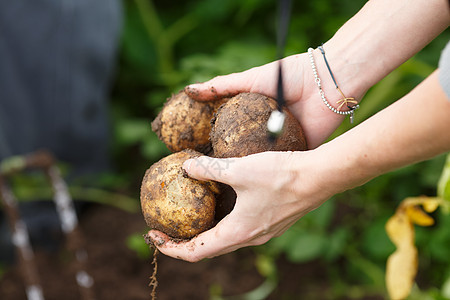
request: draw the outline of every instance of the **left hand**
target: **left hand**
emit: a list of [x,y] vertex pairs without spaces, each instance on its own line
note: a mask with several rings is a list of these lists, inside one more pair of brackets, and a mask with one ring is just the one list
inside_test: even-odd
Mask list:
[[[288,56],[282,59],[283,65],[284,96],[286,101],[286,106],[301,124],[307,141],[308,148],[312,149],[317,147],[332,134],[341,123],[344,117],[329,110],[323,103],[314,77],[309,58],[307,53]],[[241,72],[218,76],[206,82],[188,85],[184,91],[192,98],[199,101],[212,101],[224,97],[230,97],[243,92],[259,93],[275,99],[277,95],[277,78],[279,62],[276,61]],[[330,76],[324,76],[321,80],[324,91],[329,99],[339,100],[341,96],[335,88]],[[320,74],[327,74],[328,70],[322,60],[318,60],[317,67]],[[355,97],[361,97],[364,91],[348,92]]]
[[[183,167],[191,177],[201,180],[215,180],[229,185],[235,190],[237,197],[234,209],[214,227],[185,242],[174,242],[167,235],[155,230],[151,230],[148,235],[161,252],[172,257],[192,262],[198,261],[204,258],[218,256],[246,246],[259,245],[265,243],[272,238],[281,235],[300,218],[308,212],[316,208],[328,198],[328,194],[324,188],[311,183],[316,183],[310,173],[306,176],[299,172],[299,162],[311,160],[307,159],[298,159],[307,156],[307,152],[264,152],[240,158],[234,158],[220,159],[208,157],[201,157],[186,161]],[[318,168],[311,163],[311,168]]]

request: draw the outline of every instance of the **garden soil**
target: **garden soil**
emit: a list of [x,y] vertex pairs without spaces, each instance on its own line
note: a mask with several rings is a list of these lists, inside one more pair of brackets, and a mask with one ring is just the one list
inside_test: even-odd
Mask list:
[[[151,262],[152,258],[142,259],[126,245],[127,237],[133,234],[145,232],[146,226],[141,213],[132,214],[107,206],[91,206],[81,214],[80,221],[89,257],[89,272],[95,280],[95,291],[96,299],[105,300],[151,299],[151,288],[148,286],[153,269]],[[211,291],[221,291],[223,296],[239,295],[252,290],[259,286],[264,280],[257,271],[255,265],[256,254],[250,247],[229,254],[195,263],[190,263],[170,258],[162,254],[158,254],[158,286],[156,291],[157,299],[185,299],[210,299]],[[70,257],[63,247],[57,252],[50,252],[35,248],[36,261],[44,293],[45,299],[66,300],[81,299],[70,266]],[[277,288],[267,299],[312,299],[312,286],[317,291],[318,285],[324,291],[328,284],[324,273],[325,267],[316,262],[299,265],[291,264],[281,258],[278,264],[280,282]],[[17,265],[12,264],[0,278],[0,300],[26,300],[23,282]],[[316,299],[321,299],[320,291]]]

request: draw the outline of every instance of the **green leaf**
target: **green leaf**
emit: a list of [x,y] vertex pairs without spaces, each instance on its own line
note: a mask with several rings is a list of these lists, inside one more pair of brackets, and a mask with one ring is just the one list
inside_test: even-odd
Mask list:
[[122,120],[116,124],[116,134],[117,138],[122,144],[126,144],[128,145],[140,142],[142,142],[146,136],[150,135],[151,131],[151,126],[149,120],[141,119],[128,119],[130,120],[124,119],[126,120]]
[[163,156],[168,155],[171,153],[163,142],[159,140],[157,136],[154,132],[150,132],[148,136],[144,139],[143,144],[141,150],[143,156],[151,161],[156,161],[163,157]]
[[272,256],[260,254],[256,257],[256,261],[255,264],[259,273],[266,278],[268,277],[272,277],[276,276],[277,272],[277,268],[275,262],[275,261]]
[[270,254],[272,255],[276,255],[282,252],[287,252],[287,250],[293,247],[292,244],[295,243],[296,238],[304,232],[300,230],[295,226],[299,223],[296,223],[296,224],[285,232],[282,236],[275,238],[271,240],[265,245],[260,246],[260,248],[264,248],[265,252]]
[[437,196],[445,200],[450,201],[450,154],[448,154],[447,157],[441,176],[438,183],[437,190]]
[[327,260],[332,261],[336,259],[338,257],[343,254],[349,238],[349,230],[346,228],[337,228],[331,235],[328,240],[324,255]]
[[442,289],[442,296],[446,298],[446,299],[450,299],[450,274],[445,281],[443,285],[441,291]]
[[123,33],[121,43],[121,50],[122,58],[132,67],[140,71],[139,74],[143,77],[149,76],[156,73],[158,63],[154,42],[148,36],[141,18],[138,9],[134,4],[128,3],[126,6],[126,17],[124,20]]
[[311,212],[307,215],[304,218],[308,219],[308,223],[313,227],[316,229],[324,230],[327,228],[331,221],[333,217],[335,209],[335,202],[333,201],[327,201],[315,210]]
[[140,259],[148,259],[150,256],[150,252],[149,247],[146,243],[142,235],[143,234],[136,233],[129,236],[128,237],[126,241],[126,244],[129,249],[135,251],[137,255]]
[[327,237],[319,233],[309,232],[304,232],[304,233],[296,237],[291,246],[287,251],[287,255],[288,259],[292,262],[303,262],[312,260],[320,256],[323,252],[327,243]]
[[243,71],[247,69],[267,63],[274,57],[274,47],[269,44],[251,40],[244,43],[240,42],[231,41],[225,44],[219,49],[215,55],[204,54],[198,53],[182,58],[180,68],[186,75],[188,77],[190,82],[202,82],[210,79],[218,75],[222,75],[230,73]]
[[362,239],[362,247],[367,254],[372,258],[382,260],[386,260],[389,255],[394,251],[395,251],[395,247],[389,239],[386,233],[385,229],[385,225],[388,217],[383,217],[378,219],[368,226],[363,233]]
[[[434,261],[438,261],[444,264],[450,263],[450,252],[449,248],[450,244],[450,214],[440,213],[436,218],[436,226],[429,229],[423,228],[422,229],[427,238],[422,242],[420,246],[423,250],[421,251],[426,251],[428,256],[433,258]],[[419,233],[418,227],[416,232]]]

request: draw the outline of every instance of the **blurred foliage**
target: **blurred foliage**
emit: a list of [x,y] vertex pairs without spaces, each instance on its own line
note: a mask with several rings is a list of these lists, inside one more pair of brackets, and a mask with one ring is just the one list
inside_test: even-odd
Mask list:
[[[270,62],[275,58],[276,5],[276,1],[260,0],[231,0],[225,1],[213,0],[179,1],[167,3],[161,1],[136,0],[124,1],[125,17],[118,69],[112,97],[112,116],[114,131],[114,141],[112,148],[119,171],[123,174],[131,176],[142,172],[150,164],[168,153],[166,148],[151,131],[149,124],[155,117],[165,100],[172,94],[177,92],[189,83],[207,80],[218,75],[241,71]],[[336,30],[363,5],[364,1],[322,1],[310,2],[296,1],[293,5],[290,33],[286,47],[286,55],[304,51],[309,45],[317,45],[331,37]],[[319,15],[322,22],[315,22]]]
[[[111,204],[126,210],[135,211],[139,209],[138,200],[140,182],[145,171],[151,164],[170,152],[151,130],[150,122],[154,119],[168,97],[190,83],[208,80],[215,76],[241,71],[273,61],[276,55],[276,36],[277,0],[191,0],[177,1],[123,0],[124,23],[115,80],[111,96],[110,117],[113,135],[110,147],[115,170],[98,177],[70,184],[73,198]],[[384,278],[386,258],[395,250],[384,229],[385,223],[400,202],[407,197],[423,195],[436,196],[436,187],[446,160],[443,155],[431,160],[406,167],[379,177],[360,187],[336,196],[314,211],[305,216],[283,235],[255,248],[257,269],[267,279],[261,286],[243,297],[249,299],[268,294],[280,279],[276,266],[277,259],[284,258],[301,268],[303,263],[314,262],[326,267],[327,278],[317,283],[316,290],[320,297],[304,295],[307,299],[361,299],[375,295],[386,297]],[[319,45],[330,38],[342,25],[364,5],[365,0],[317,0],[313,1],[293,1],[291,21],[285,55],[303,52],[309,47]],[[430,228],[416,228],[416,243],[420,256],[419,274],[410,299],[450,299],[450,215],[440,211],[432,214],[437,223]],[[415,56],[397,69],[368,91],[356,116],[356,123],[361,122],[398,99],[409,91],[436,68],[440,52],[450,37],[448,29]],[[51,192],[43,177],[16,176],[11,184],[21,187],[14,191],[20,199],[49,198]],[[139,233],[128,238],[126,245],[144,259],[148,257],[148,248]],[[439,188],[443,194],[450,194],[448,180],[440,179]],[[332,137],[336,136],[351,128],[345,121]],[[211,286],[211,294],[220,299],[221,287]],[[449,167],[441,178],[450,176]],[[87,180],[91,188],[85,188]],[[324,292],[324,281],[328,287]]]
[[149,251],[149,247],[143,238],[143,233],[136,233],[127,237],[126,244],[129,249],[135,252],[138,257],[143,260],[148,260],[150,257],[152,253]]
[[[114,137],[111,147],[116,168],[115,179],[123,184],[124,189],[137,194],[143,173],[152,163],[170,153],[150,129],[150,124],[168,97],[190,83],[207,80],[215,76],[240,71],[273,61],[275,57],[277,2],[266,0],[195,0],[173,1],[123,0],[125,16],[119,61],[111,102],[111,115]],[[331,298],[361,298],[374,294],[385,296],[384,275],[386,258],[395,250],[384,230],[385,223],[402,199],[412,196],[436,194],[436,186],[446,158],[441,156],[432,160],[410,166],[377,178],[361,187],[336,196],[318,209],[303,218],[283,235],[255,249],[261,262],[274,261],[282,256],[297,264],[314,261],[326,262]],[[303,52],[310,46],[318,45],[330,38],[338,28],[364,5],[364,0],[317,0],[313,1],[293,1],[291,21],[285,55]],[[439,212],[432,214],[437,223],[430,228],[417,228],[416,242],[421,256],[417,286],[410,299],[441,299],[449,294],[450,278],[450,216]],[[440,52],[450,37],[447,30],[418,54],[389,75],[367,93],[356,116],[356,121],[360,122],[392,103],[409,91],[436,68]],[[333,136],[339,135],[351,127],[345,121]],[[129,246],[134,248],[135,238],[130,238]],[[318,282],[318,290],[324,286]]]

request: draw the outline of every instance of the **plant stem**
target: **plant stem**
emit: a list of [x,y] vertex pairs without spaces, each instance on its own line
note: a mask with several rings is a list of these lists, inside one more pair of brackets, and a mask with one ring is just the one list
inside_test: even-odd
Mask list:
[[137,6],[146,30],[149,36],[154,42],[156,46],[156,50],[158,54],[159,68],[161,73],[169,73],[173,71],[173,46],[171,42],[166,38],[165,31],[158,15],[152,1],[144,0],[135,0]]
[[[139,202],[134,198],[124,195],[95,188],[88,188],[76,186],[70,186],[69,191],[71,195],[75,200],[79,200],[96,203],[110,205],[131,213],[135,213],[139,211]],[[22,201],[32,201],[38,199],[46,199],[51,200],[52,194],[51,190],[48,188],[32,188],[28,189],[21,189],[17,191],[18,198]]]
[[159,63],[159,73],[164,84],[168,86],[173,85],[173,76],[169,76],[174,73],[174,45],[185,35],[196,27],[198,23],[195,17],[191,14],[185,15],[166,28],[165,29],[158,15],[155,7],[153,1],[145,0],[134,0],[137,6],[145,28],[149,37],[154,43],[155,45]]

